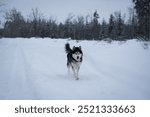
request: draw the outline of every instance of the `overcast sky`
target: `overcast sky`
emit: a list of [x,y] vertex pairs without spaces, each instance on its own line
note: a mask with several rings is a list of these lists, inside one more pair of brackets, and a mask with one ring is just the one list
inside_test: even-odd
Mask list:
[[128,7],[131,7],[132,3],[131,0],[0,0],[4,2],[5,2],[5,9],[10,9],[15,8],[20,11],[22,12],[23,16],[27,17],[30,13],[31,15],[31,9],[34,8],[38,8],[41,13],[42,13],[44,17],[48,18],[51,16],[52,16],[58,20],[56,21],[64,21],[70,13],[76,15],[84,15],[84,16],[88,14],[90,15],[96,10],[97,10],[101,19],[104,18],[107,20],[109,18],[110,14],[115,12],[116,11],[120,11],[123,13],[121,14],[128,13]]

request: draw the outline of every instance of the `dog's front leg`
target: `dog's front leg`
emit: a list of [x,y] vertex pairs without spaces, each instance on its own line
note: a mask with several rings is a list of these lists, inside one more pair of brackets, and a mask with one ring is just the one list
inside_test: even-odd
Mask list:
[[74,67],[72,67],[73,72],[76,79],[77,80],[79,80],[77,70],[76,71]]
[[70,74],[70,67],[71,67],[67,62],[68,74],[69,76]]
[[76,73],[77,71],[77,77],[79,80],[79,76],[78,78],[79,74],[79,71],[80,67],[78,67]]

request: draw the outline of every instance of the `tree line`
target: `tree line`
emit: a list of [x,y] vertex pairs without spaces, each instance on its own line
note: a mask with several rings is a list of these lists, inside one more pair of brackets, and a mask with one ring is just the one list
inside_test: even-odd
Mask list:
[[40,37],[45,38],[43,37],[58,38],[69,38],[78,40],[81,39],[92,40],[90,39],[99,40],[110,38],[114,40],[122,40],[136,38],[141,38],[146,40],[150,40],[150,5],[149,7],[150,1],[148,0],[133,0],[134,5],[135,3],[135,8],[129,8],[129,17],[127,21],[125,21],[125,17],[120,13],[122,12],[116,12],[110,15],[109,19],[107,22],[104,18],[101,23],[99,20],[101,18],[97,11],[93,11],[95,12],[90,16],[91,15],[83,16],[78,16],[76,17],[70,14],[67,18],[63,23],[61,22],[59,23],[53,18],[46,19],[42,17],[42,16],[38,9],[33,9],[29,18],[24,18],[22,14],[18,10],[14,9],[11,10],[5,13],[5,21],[4,26],[0,31],[0,35],[3,37]]

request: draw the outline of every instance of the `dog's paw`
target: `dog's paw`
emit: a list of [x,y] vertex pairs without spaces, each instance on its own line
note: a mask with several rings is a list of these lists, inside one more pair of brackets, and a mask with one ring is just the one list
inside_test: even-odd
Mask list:
[[76,79],[77,80],[79,80],[78,76]]

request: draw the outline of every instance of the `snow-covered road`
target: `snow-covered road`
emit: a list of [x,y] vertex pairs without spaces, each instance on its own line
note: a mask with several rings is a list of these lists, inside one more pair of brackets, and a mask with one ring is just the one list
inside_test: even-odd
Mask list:
[[[22,38],[12,39],[4,38],[0,40],[0,99],[150,99],[150,49],[145,49],[141,46],[143,42],[138,42],[135,40],[131,40],[125,43],[116,42],[112,42],[111,44],[101,41],[100,42],[94,41],[82,41],[78,42],[65,39],[37,39],[32,38],[30,39],[20,39]],[[66,42],[70,42],[71,46],[75,45],[77,46],[81,45],[84,53],[83,63],[80,70],[79,77],[80,75],[80,80],[76,81],[73,77],[73,75],[68,75],[67,71],[66,62],[66,55],[64,50],[64,46]]]

